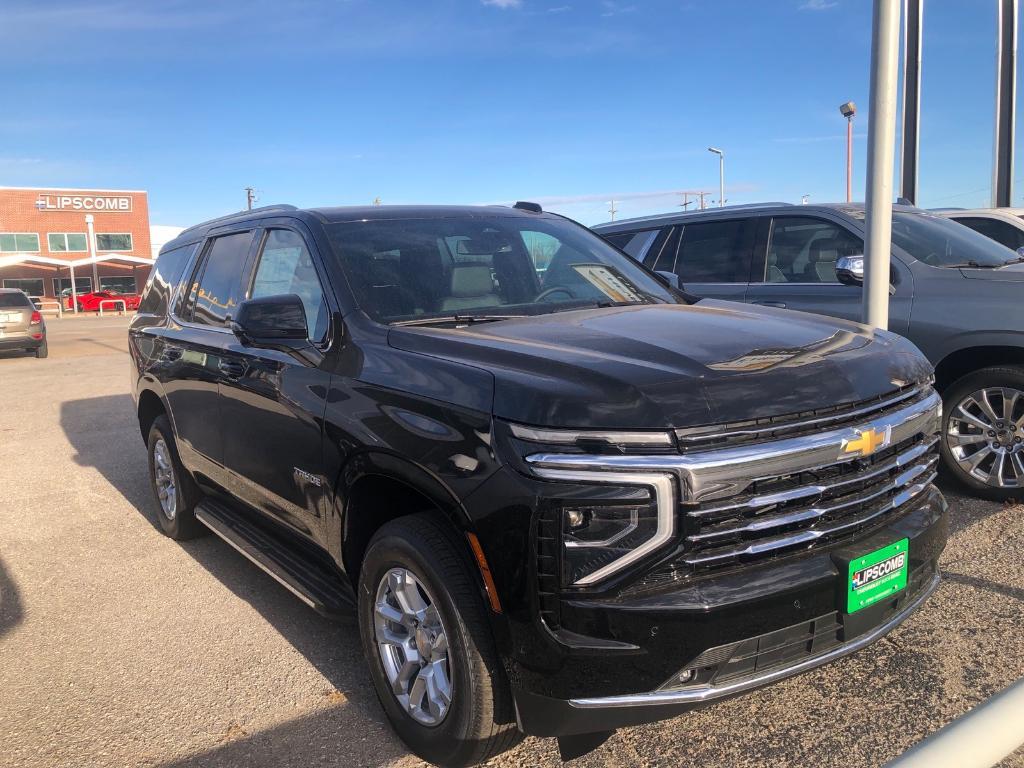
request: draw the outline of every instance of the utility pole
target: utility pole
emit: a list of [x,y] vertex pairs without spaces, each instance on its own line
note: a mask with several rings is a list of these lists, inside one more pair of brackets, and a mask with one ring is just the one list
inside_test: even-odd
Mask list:
[[809,194],[805,194],[801,196],[801,205],[806,205],[808,204]]
[[608,201],[609,207],[608,211],[611,216],[611,221],[615,221],[615,217],[618,210],[615,205],[615,201],[613,200]]
[[692,201],[689,200],[689,192],[682,192],[683,202],[679,205],[685,212]]
[[247,187],[245,188],[247,200],[247,210],[252,210],[253,204],[256,200],[255,188],[251,187]]
[[378,196],[374,198],[373,203],[374,206],[381,206],[382,204],[381,198]]
[[706,210],[705,196],[709,193],[704,192],[700,192],[696,194],[698,194],[699,198],[699,210]]
[[887,329],[889,317],[890,264],[892,221],[898,52],[899,46],[900,6],[891,0],[874,0],[873,9],[870,79],[870,97],[867,157],[867,185],[865,201],[865,226],[867,233],[864,263],[863,322],[876,328]]

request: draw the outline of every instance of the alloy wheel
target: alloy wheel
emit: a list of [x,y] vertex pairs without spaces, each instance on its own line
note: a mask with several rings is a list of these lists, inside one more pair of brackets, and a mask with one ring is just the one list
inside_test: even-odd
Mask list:
[[382,665],[396,699],[406,712],[419,724],[435,727],[444,720],[452,701],[451,669],[447,634],[434,600],[424,585],[407,568],[395,567],[386,572],[378,584],[374,607],[374,627],[376,644]]
[[965,474],[994,488],[1024,488],[1024,392],[1009,387],[991,387],[974,391],[956,404],[949,415],[945,436],[951,455]]
[[174,520],[177,510],[177,483],[173,463],[169,449],[165,441],[161,438],[155,442],[153,453],[155,484],[159,502],[163,513],[169,520]]

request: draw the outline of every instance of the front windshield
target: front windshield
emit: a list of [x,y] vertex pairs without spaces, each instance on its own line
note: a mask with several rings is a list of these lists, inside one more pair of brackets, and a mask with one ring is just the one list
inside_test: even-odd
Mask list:
[[1017,259],[1015,252],[979,233],[950,219],[930,215],[901,212],[894,212],[892,223],[892,238],[894,243],[916,259],[932,266],[941,267],[965,266],[998,267]]
[[648,303],[677,303],[678,297],[643,269],[584,228],[566,220],[541,216],[531,217],[486,212],[479,215],[414,219],[379,219],[331,224],[325,228],[361,308],[379,323],[429,324],[433,318],[440,322],[541,314],[577,308]]

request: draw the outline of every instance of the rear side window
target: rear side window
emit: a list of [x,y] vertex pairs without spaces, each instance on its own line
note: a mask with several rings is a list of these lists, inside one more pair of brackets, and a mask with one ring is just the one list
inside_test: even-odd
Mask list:
[[683,229],[675,269],[681,280],[685,283],[746,283],[749,279],[751,261],[754,219],[742,219],[688,224]]
[[25,294],[20,293],[0,293],[0,308],[34,308],[31,302]]
[[772,224],[767,256],[766,283],[837,283],[836,262],[840,257],[863,254],[863,241],[842,227],[825,220],[808,217],[776,217]]
[[191,319],[195,323],[219,326],[226,324],[228,318],[234,314],[241,292],[240,280],[252,237],[251,231],[217,237],[211,242],[201,272],[193,282],[187,305],[192,308]]
[[309,252],[301,236],[290,230],[275,229],[268,232],[251,289],[251,298],[287,294],[294,294],[299,296],[304,306],[309,337],[313,342],[322,342],[326,338],[329,324],[329,313],[321,283]]
[[1005,246],[1014,250],[1024,245],[1024,232],[1011,224],[995,219],[980,217],[958,217],[953,220]]
[[160,254],[145,286],[138,313],[161,315],[166,314],[170,298],[179,282],[191,256],[195,248],[195,244],[189,244]]

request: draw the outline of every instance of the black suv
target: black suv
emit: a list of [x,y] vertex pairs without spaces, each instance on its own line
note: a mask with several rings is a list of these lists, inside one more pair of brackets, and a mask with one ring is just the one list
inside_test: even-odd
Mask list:
[[[951,220],[914,207],[898,205],[893,208],[889,329],[909,338],[936,367],[936,386],[946,403],[940,450],[947,473],[977,495],[998,500],[1024,497],[1024,264],[1021,255]],[[853,320],[862,318],[864,207],[856,204],[800,206],[773,203],[649,217],[598,225],[594,230],[655,270],[675,275],[687,291],[702,296],[812,312]]]
[[583,227],[529,203],[511,208],[395,207],[253,210],[191,228],[163,248],[129,332],[134,394],[163,532],[181,540],[211,529],[311,607],[328,615],[357,613],[365,655],[384,711],[401,737],[420,756],[446,765],[470,765],[513,744],[521,732],[559,737],[565,755],[580,751],[614,728],[658,719],[807,670],[865,646],[889,631],[920,605],[938,583],[937,559],[947,538],[946,504],[934,487],[939,406],[927,360],[904,338],[847,322],[685,296]]

